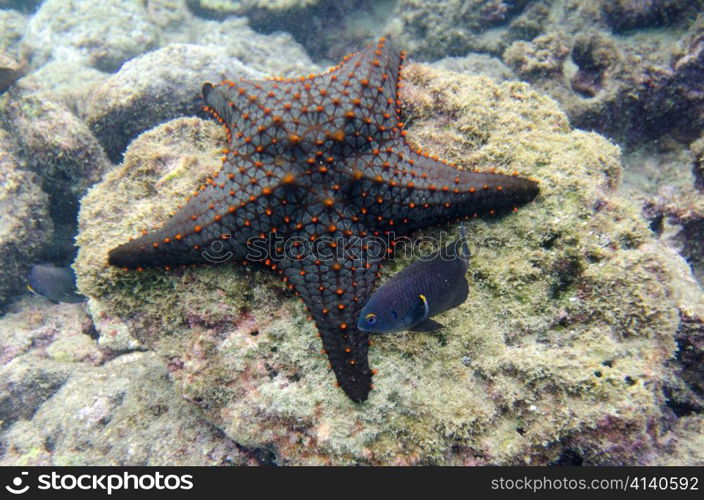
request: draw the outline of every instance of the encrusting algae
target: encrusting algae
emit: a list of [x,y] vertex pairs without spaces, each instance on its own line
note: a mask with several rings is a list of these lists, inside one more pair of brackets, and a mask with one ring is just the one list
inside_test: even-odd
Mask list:
[[[190,191],[214,171],[225,137],[218,125],[194,118],[176,119],[142,134],[130,146],[122,163],[84,197],[80,217],[79,256],[75,264],[80,292],[91,297],[90,306],[114,324],[121,323],[140,341],[164,358],[181,393],[200,407],[207,418],[242,446],[269,450],[277,464],[543,464],[558,460],[572,443],[579,443],[585,463],[637,463],[644,450],[657,446],[667,360],[673,355],[679,320],[667,266],[648,227],[633,204],[614,193],[621,171],[618,148],[597,134],[573,130],[555,103],[520,82],[494,83],[488,79],[441,72],[419,65],[407,66],[402,96],[409,141],[466,169],[495,169],[532,177],[540,182],[540,197],[507,218],[470,221],[465,229],[473,255],[468,275],[470,294],[466,303],[437,317],[446,327],[432,334],[405,333],[373,338],[369,363],[380,371],[366,403],[356,404],[335,388],[312,323],[298,301],[272,275],[251,267],[214,266],[166,272],[157,269],[132,274],[106,266],[107,252],[146,226],[160,226]],[[385,277],[408,264],[400,260],[385,269]]]

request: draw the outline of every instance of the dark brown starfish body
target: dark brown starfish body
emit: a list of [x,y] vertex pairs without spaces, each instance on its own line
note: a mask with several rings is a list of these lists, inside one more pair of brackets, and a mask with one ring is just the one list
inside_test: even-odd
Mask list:
[[227,260],[258,262],[283,275],[289,286],[301,296],[317,325],[337,380],[348,396],[359,403],[367,398],[373,373],[368,364],[368,335],[356,328],[357,317],[379,277],[380,265],[390,252],[395,238],[441,222],[511,210],[532,200],[539,191],[535,182],[521,177],[487,172],[465,172],[412,149],[406,142],[398,116],[398,80],[403,55],[383,39],[367,50],[350,56],[326,74],[291,80],[225,82],[217,86],[205,84],[203,91],[208,110],[226,126],[229,148],[225,151],[222,171],[198,189],[186,205],[158,230],[111,250],[108,263],[123,268],[161,267],[203,263],[219,263]]

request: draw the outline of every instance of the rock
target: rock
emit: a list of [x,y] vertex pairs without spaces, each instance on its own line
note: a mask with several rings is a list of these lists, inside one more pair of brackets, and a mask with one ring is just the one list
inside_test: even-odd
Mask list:
[[165,365],[152,353],[136,352],[116,357],[114,352],[101,349],[93,338],[92,324],[80,305],[72,304],[53,305],[39,298],[30,298],[15,304],[16,310],[0,319],[0,465],[211,465],[259,463],[254,455],[239,448],[219,431],[202,420],[200,413],[175,393]]
[[255,18],[259,16],[288,15],[292,15],[295,11],[304,10],[324,2],[320,0],[277,0],[273,1],[269,0],[187,0],[191,7],[197,11],[206,12],[221,18],[228,17],[234,15],[240,16],[247,15]]
[[648,142],[634,145],[623,150],[623,163],[624,167],[623,184],[624,190],[630,192],[636,197],[649,196],[655,196],[665,186],[672,188],[687,188],[691,190],[692,182],[692,174],[682,167],[692,162],[690,153],[680,142],[664,136],[662,139],[656,142]]
[[9,88],[16,81],[23,76],[25,68],[24,64],[17,61],[15,59],[3,52],[0,52],[0,94]]
[[656,196],[649,197],[645,204],[644,210],[646,214],[658,227],[659,231],[668,241],[670,245],[677,249],[688,261],[694,274],[700,283],[704,283],[704,201],[701,194],[690,188],[662,188]]
[[696,403],[688,406],[693,409],[704,410],[704,378],[701,367],[704,362],[704,300],[700,300],[697,307],[685,306],[680,311],[681,326],[676,337],[678,345],[678,360],[681,365],[681,377],[693,390],[698,395]]
[[697,139],[704,128],[704,15],[700,15],[689,31],[672,50],[669,61],[665,64],[643,68],[640,77],[641,86],[636,93],[638,98],[634,106],[633,116],[638,117],[644,122],[644,133],[650,136],[662,135],[662,124],[667,124],[668,131],[674,136],[682,139],[687,142]]
[[692,167],[693,174],[695,178],[695,187],[701,191],[704,191],[704,135],[703,137],[694,142],[690,145],[690,149],[693,158]]
[[[391,36],[415,58],[432,60],[450,56],[461,57],[469,53],[481,53],[499,57],[520,76],[559,101],[575,126],[587,130],[595,130],[628,145],[640,143],[669,134],[689,144],[702,130],[702,46],[704,16],[700,15],[704,1],[669,0],[584,2],[576,0],[557,3],[543,0],[511,2],[488,0],[426,2],[419,0],[400,0],[391,8],[377,10],[377,30]],[[327,47],[349,44],[356,39],[351,32],[336,30],[337,42],[329,41],[321,34],[320,43]],[[635,29],[659,26],[658,32]],[[363,30],[357,31],[370,39],[375,35]]]
[[30,73],[16,83],[18,90],[15,95],[21,100],[24,95],[32,94],[35,99],[39,96],[43,99],[62,105],[75,115],[79,115],[80,111],[85,105],[86,101],[96,86],[108,79],[108,74],[76,62],[60,61],[53,61],[47,63],[37,70]]
[[30,362],[22,364],[11,363],[0,368],[0,375],[2,379],[0,395],[0,419],[3,429],[10,426],[18,420],[30,418],[43,403],[56,393],[69,377],[68,370],[62,363],[48,362],[44,360],[34,359]]
[[556,74],[561,75],[563,71],[563,65],[570,52],[566,37],[560,33],[553,33],[537,37],[530,43],[521,41],[513,43],[505,52],[503,57],[507,64],[520,76],[527,79],[532,76],[536,79],[548,78]]
[[703,112],[702,61],[704,54],[704,17],[700,17],[688,26],[685,24],[667,37],[650,37],[638,34],[627,37],[615,37],[597,23],[587,31],[579,32],[579,26],[568,22],[560,27],[562,44],[546,43],[555,39],[553,34],[541,35],[530,42],[515,41],[504,53],[503,58],[519,75],[559,101],[576,127],[599,131],[629,146],[646,142],[652,138],[668,135],[688,143],[696,138],[704,125],[702,121]]
[[4,303],[20,288],[23,279],[32,263],[41,253],[53,238],[54,228],[48,211],[49,199],[40,186],[40,180],[36,174],[28,170],[17,154],[17,147],[4,129],[0,128],[0,254],[3,260],[3,271],[0,275],[0,304]]
[[122,353],[145,349],[137,339],[132,336],[128,326],[117,318],[110,316],[103,311],[103,305],[95,300],[89,300],[88,305],[90,314],[94,321],[98,344],[102,350],[113,353]]
[[96,84],[106,78],[106,74],[76,63],[66,62],[51,62],[17,81],[0,100],[0,125],[12,131],[18,146],[16,153],[24,166],[37,174],[36,180],[49,198],[49,210],[53,223],[53,238],[44,243],[46,250],[42,256],[42,260],[54,262],[61,266],[70,264],[75,256],[74,238],[76,233],[76,217],[79,201],[88,187],[98,180],[111,165],[102,147],[87,126],[76,115],[79,105],[83,103]]
[[79,361],[96,364],[104,357],[93,347],[91,338],[85,334],[85,328],[91,323],[81,311],[80,306],[73,304],[62,304],[47,308],[45,300],[38,299],[22,312],[11,313],[0,319],[0,385],[0,419],[3,431],[20,419],[30,419],[38,409],[61,388],[71,375],[71,363]]
[[[701,367],[704,362],[704,291],[701,286],[704,281],[704,204],[701,196],[690,188],[662,188],[657,196],[649,196],[644,202],[644,212],[651,220],[651,226],[655,227],[663,245],[662,257],[670,261],[669,267],[672,280],[673,297],[677,304],[680,323],[675,338],[678,347],[676,356],[672,362],[673,372],[665,387],[665,394],[668,399],[667,405],[677,417],[704,412],[704,376]],[[681,255],[688,259],[683,261]]]
[[224,55],[220,49],[186,44],[173,44],[132,60],[125,64],[120,71],[95,88],[83,111],[83,118],[102,144],[111,160],[119,161],[127,144],[137,135],[163,121],[185,115],[194,115],[200,112],[203,105],[201,87],[206,81],[219,82],[224,79],[236,80],[242,77],[259,77],[259,73],[248,68],[235,58]]
[[192,20],[192,16],[186,4],[186,0],[145,0],[144,6],[148,20],[160,28],[177,29],[184,25],[189,25]]
[[0,52],[6,52],[14,56],[19,56],[19,47],[20,41],[25,31],[28,20],[26,16],[14,10],[0,10]]
[[473,53],[463,57],[447,57],[431,64],[432,67],[447,71],[453,71],[473,75],[480,75],[489,77],[498,82],[509,80],[516,79],[516,75],[499,59],[485,54]]
[[265,35],[257,32],[252,29],[244,18],[231,18],[221,22],[200,20],[194,20],[189,35],[189,42],[203,46],[207,46],[215,52],[238,59],[245,65],[257,71],[273,76],[286,76],[290,77],[320,71],[321,68],[313,64],[304,48],[287,33],[279,32]]
[[704,463],[704,417],[700,415],[690,415],[680,419],[674,429],[667,434],[667,451],[653,458],[649,465],[670,466],[697,466],[701,467]]
[[[88,187],[100,179],[102,175],[111,165],[103,149],[87,126],[64,106],[48,99],[49,92],[32,93],[28,88],[16,87],[5,95],[1,117],[4,126],[15,134],[28,168],[36,173],[43,189],[49,197],[51,215],[57,231],[55,236],[61,240],[70,240],[75,233],[75,217],[78,210],[78,203]],[[57,257],[59,261],[71,261],[74,250],[70,248],[61,248],[57,247]]]
[[[635,205],[615,192],[621,172],[619,149],[597,134],[573,130],[556,103],[519,82],[495,83],[486,78],[456,75],[414,65],[407,67],[401,96],[405,115],[414,118],[407,135],[412,142],[465,168],[495,168],[532,176],[540,182],[541,194],[537,200],[501,221],[474,220],[466,228],[474,254],[469,273],[471,300],[439,318],[446,327],[436,335],[411,333],[374,337],[369,363],[379,371],[369,401],[355,405],[334,384],[313,328],[299,302],[266,272],[254,268],[205,267],[166,272],[154,269],[131,273],[106,266],[107,252],[147,226],[159,225],[213,170],[225,135],[212,123],[193,118],[168,122],[140,136],[130,145],[122,164],[91,190],[82,202],[76,266],[81,292],[92,297],[103,318],[127,326],[133,336],[167,360],[180,393],[197,405],[230,438],[244,447],[270,450],[276,464],[545,464],[557,461],[577,443],[584,463],[615,464],[638,459],[637,449],[656,449],[664,402],[663,390],[683,306],[674,299],[668,263]],[[400,260],[389,267],[399,270],[408,263]]]
[[112,72],[117,70],[124,62],[157,46],[159,42],[159,29],[149,19],[143,3],[130,0],[105,0],[97,3],[92,0],[72,0],[69,4],[62,0],[45,0],[29,23],[23,41],[26,50],[31,53],[33,65],[38,66],[52,59],[57,61],[78,60],[101,71]]
[[193,0],[187,0],[190,9],[200,17],[229,22],[229,16],[245,16],[256,33],[278,34],[282,32],[290,33],[293,38],[304,46],[311,56],[317,59],[326,58],[337,61],[343,55],[364,41],[370,41],[382,34],[384,21],[378,20],[388,15],[390,10],[385,2],[376,2],[372,0],[350,0],[343,2],[332,0]]
[[469,52],[487,52],[493,55],[499,55],[513,40],[531,38],[542,32],[548,16],[548,1],[529,2],[524,0],[509,2],[494,0],[472,0],[468,1],[442,0],[430,3],[420,0],[400,0],[395,6],[392,14],[388,16],[387,32],[399,40],[400,44],[408,49],[410,53],[422,60],[430,60],[448,56],[463,56]]
[[201,420],[198,411],[177,396],[168,380],[168,371],[153,353],[134,353],[119,357],[98,368],[73,375],[52,398],[40,407],[30,420],[20,421],[7,431],[3,439],[6,452],[0,463],[18,465],[235,465],[248,463],[248,457],[238,449],[236,444],[223,436],[218,430]]
[[695,15],[704,5],[701,0],[647,0],[643,1],[623,0],[601,0],[600,4],[607,23],[616,33],[641,28],[660,28],[674,24],[688,15]]
[[581,33],[575,37],[572,49],[571,58],[578,68],[571,80],[571,86],[574,91],[587,97],[595,97],[603,87],[607,72],[620,62],[621,56],[613,39],[597,32],[595,33]]

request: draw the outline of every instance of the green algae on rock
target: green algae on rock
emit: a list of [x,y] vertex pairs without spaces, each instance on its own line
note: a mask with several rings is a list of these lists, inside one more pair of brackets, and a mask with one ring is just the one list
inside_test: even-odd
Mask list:
[[23,80],[0,99],[0,121],[7,130],[13,131],[28,166],[41,180],[43,189],[49,196],[54,223],[74,223],[79,201],[90,185],[94,184],[111,165],[99,142],[87,126],[64,105],[53,100],[48,91],[37,91],[30,81],[25,85]]
[[4,129],[0,127],[0,253],[2,257],[3,271],[0,275],[0,304],[5,303],[20,288],[22,281],[33,261],[44,251],[54,235],[54,225],[50,217],[48,196],[42,191],[38,175],[28,169],[26,163],[20,157],[18,147]]
[[178,396],[168,378],[168,367],[152,352],[118,352],[96,343],[92,323],[81,306],[74,304],[53,305],[34,297],[26,297],[13,305],[14,310],[0,319],[0,465],[30,466],[43,465],[197,465],[258,464],[257,460],[243,452],[217,429],[203,420],[198,410]]
[[667,453],[654,458],[650,465],[673,466],[680,466],[684,464],[692,466],[704,466],[704,417],[700,415],[690,415],[680,419],[673,430],[665,436],[666,442]]
[[534,29],[540,29],[547,22],[548,8],[544,1],[532,2],[524,0],[509,2],[498,2],[494,0],[442,0],[431,2],[420,0],[401,0],[395,3],[388,29],[414,54],[423,59],[431,59],[446,56],[459,56],[471,51],[477,51],[498,54],[509,44],[517,38],[524,38],[528,32],[535,34]]
[[126,146],[135,136],[161,122],[181,116],[197,114],[202,108],[200,88],[203,81],[219,81],[229,73],[233,78],[259,76],[256,72],[243,65],[235,58],[225,55],[214,47],[189,44],[172,44],[165,47],[134,58],[122,66],[120,70],[95,87],[92,93],[87,97],[83,112],[83,118],[103,146],[109,158],[115,162],[120,160]]
[[159,28],[150,22],[144,2],[139,2],[120,0],[105,0],[96,3],[92,0],[75,0],[68,2],[61,0],[44,0],[34,16],[30,19],[22,41],[22,50],[32,54],[32,63],[41,64],[51,59],[57,60],[78,59],[99,70],[109,72],[117,70],[123,63],[140,54],[159,45]]
[[497,84],[488,79],[444,73],[421,66],[408,66],[402,96],[412,142],[467,169],[497,169],[535,177],[542,188],[538,199],[509,218],[471,222],[466,228],[471,246],[478,249],[469,270],[470,300],[441,317],[446,328],[436,335],[402,334],[375,339],[370,351],[371,364],[380,371],[367,403],[356,405],[335,389],[313,328],[300,304],[268,273],[248,267],[215,267],[129,273],[107,267],[107,251],[148,225],[159,225],[218,164],[216,151],[224,146],[224,134],[214,124],[193,118],[171,121],[139,136],[129,147],[122,165],[108,174],[83,200],[80,217],[79,254],[76,265],[81,293],[91,296],[111,322],[124,324],[139,341],[170,361],[171,373],[181,393],[200,406],[207,418],[241,446],[271,449],[277,464],[381,463],[386,464],[546,464],[560,457],[568,440],[583,438],[586,463],[623,463],[634,455],[611,450],[598,436],[615,431],[627,451],[658,438],[651,435],[661,414],[662,386],[679,322],[664,263],[652,241],[650,230],[634,206],[614,193],[621,171],[618,148],[596,134],[571,130],[567,119],[554,102],[519,82]]
[[693,158],[692,169],[695,180],[694,184],[697,189],[704,192],[704,136],[701,137],[690,145],[690,150]]

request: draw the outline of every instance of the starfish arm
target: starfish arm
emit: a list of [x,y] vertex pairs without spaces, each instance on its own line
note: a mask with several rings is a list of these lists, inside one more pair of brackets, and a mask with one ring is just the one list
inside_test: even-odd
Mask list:
[[348,56],[337,66],[325,73],[291,80],[277,79],[258,81],[223,82],[217,85],[207,83],[202,87],[206,108],[225,128],[231,153],[249,157],[254,161],[267,157],[279,160],[277,166],[282,167],[292,156],[305,165],[315,165],[319,162],[332,164],[359,149],[368,147],[369,137],[376,137],[387,140],[399,134],[397,89],[399,70],[404,55],[393,45],[383,39],[365,50]]
[[108,261],[110,265],[131,269],[151,267],[172,267],[182,265],[209,263],[214,264],[230,261],[258,260],[257,256],[266,252],[252,252],[251,241],[265,238],[275,225],[283,220],[283,211],[278,199],[269,197],[277,187],[275,181],[267,178],[262,171],[243,168],[249,160],[228,155],[220,172],[192,193],[186,204],[159,229],[123,244],[110,251]]
[[[160,228],[153,232],[144,234],[140,237],[129,241],[111,250],[108,256],[108,263],[114,266],[131,269],[151,267],[169,267],[205,263],[218,263],[225,260],[243,260],[247,251],[239,240],[233,239],[229,227],[235,227],[231,213],[225,217],[219,216],[214,209],[215,205],[220,205],[224,196],[220,187],[209,185],[192,198]],[[230,259],[222,259],[222,255],[228,255]]]
[[365,401],[371,386],[372,373],[368,363],[368,334],[356,328],[358,316],[379,275],[381,261],[387,256],[384,248],[370,248],[366,240],[345,238],[339,233],[321,237],[310,244],[297,246],[281,261],[280,266],[290,286],[302,299],[315,322],[331,365],[340,386],[351,399],[357,402]]
[[355,159],[351,169],[355,170],[357,165],[364,165],[361,179],[353,185],[348,197],[355,202],[363,223],[376,227],[378,231],[391,231],[399,235],[437,224],[442,221],[495,214],[514,210],[532,200],[539,192],[536,181],[512,175],[507,175],[491,172],[476,172],[459,170],[441,161],[412,150],[402,137],[362,154]]

